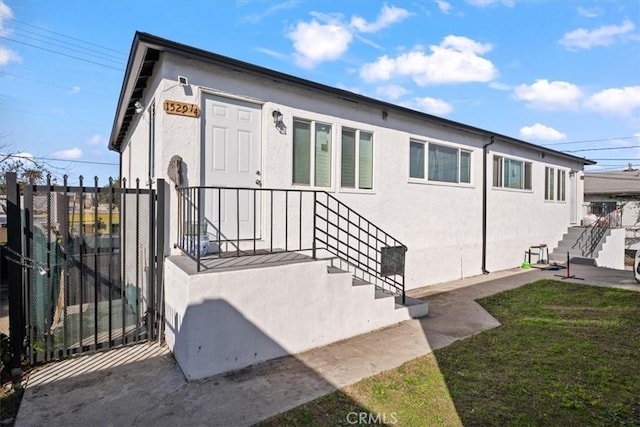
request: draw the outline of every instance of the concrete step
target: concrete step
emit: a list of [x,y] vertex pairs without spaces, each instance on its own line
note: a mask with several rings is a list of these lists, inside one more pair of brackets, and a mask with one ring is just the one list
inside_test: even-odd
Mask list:
[[396,294],[388,290],[377,287],[375,289],[375,299],[387,298],[396,296],[394,295]]
[[[585,257],[580,254],[570,254],[570,262],[572,263],[579,264],[597,266],[594,258]],[[550,256],[550,261],[555,262],[561,264],[566,264],[567,256],[566,258],[566,251],[563,255],[557,254],[556,255],[552,254]]]
[[429,311],[428,302],[422,300],[409,297],[405,295],[405,301],[402,305],[402,297],[397,295],[395,299],[396,305],[396,309],[407,308],[411,317],[416,318],[427,316]]
[[365,288],[369,286],[373,287],[374,291],[374,296],[373,300],[381,300],[394,297],[395,307],[396,310],[406,310],[411,318],[417,318],[426,316],[428,313],[428,302],[406,296],[405,297],[405,303],[402,305],[402,297],[391,291],[374,285],[371,283],[363,279],[352,275],[350,271],[347,271],[331,265],[327,267],[327,274],[351,274],[352,286],[359,288]]

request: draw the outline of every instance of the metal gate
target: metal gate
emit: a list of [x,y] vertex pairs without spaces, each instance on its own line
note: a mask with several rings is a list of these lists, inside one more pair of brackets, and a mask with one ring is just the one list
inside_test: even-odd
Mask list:
[[157,180],[158,191],[141,187],[138,179],[134,187],[128,188],[124,179],[121,186],[111,180],[101,187],[96,177],[88,187],[80,176],[79,186],[69,186],[66,175],[62,185],[54,184],[49,176],[45,185],[17,184],[15,174],[6,174],[8,242],[4,261],[8,261],[10,328],[14,368],[23,357],[31,364],[163,337],[163,299],[162,284],[164,236],[164,180]]

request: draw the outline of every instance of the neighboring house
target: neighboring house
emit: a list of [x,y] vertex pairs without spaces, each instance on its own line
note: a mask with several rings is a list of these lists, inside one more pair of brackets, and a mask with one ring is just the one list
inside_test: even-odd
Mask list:
[[[135,33],[108,147],[120,153],[120,173],[130,188],[136,181],[154,187],[158,178],[177,180],[167,172],[173,157],[180,156],[183,185],[191,187],[231,187],[325,191],[374,225],[358,229],[361,218],[350,220],[347,212],[340,225],[352,239],[379,227],[407,246],[404,284],[408,289],[519,266],[529,245],[556,244],[571,224],[579,224],[583,202],[583,167],[595,162],[485,130],[271,70],[143,33]],[[323,307],[324,294],[311,291],[313,275],[327,268],[304,272],[287,271],[273,277],[266,274],[239,279],[223,276],[237,287],[225,294],[207,295],[219,286],[212,275],[192,275],[174,269],[184,258],[168,263],[165,277],[167,302],[168,341],[188,377],[195,378],[322,344],[364,331],[341,331],[349,321],[339,317],[313,311],[316,306]],[[261,356],[226,354],[224,360],[236,359],[237,364],[200,371],[190,360],[208,352],[199,348],[209,337],[180,344],[179,334],[189,316],[199,319],[206,314],[191,305],[227,302],[216,311],[249,320],[278,344]],[[265,242],[279,231],[270,224],[279,213],[263,193],[238,192],[236,196],[208,204],[198,213],[212,242],[224,238],[245,248],[255,240],[258,248],[268,247]],[[235,295],[269,282],[269,293],[280,285],[277,278],[296,277],[299,281],[282,300],[305,299],[304,288],[312,299],[298,302],[305,310],[294,314],[292,303],[281,308],[288,320],[284,323],[262,324],[275,316],[260,306],[253,312],[247,306],[262,298],[274,305],[279,299],[273,294],[248,294],[235,300]],[[177,255],[184,226],[190,230],[194,221],[177,221],[185,202],[171,189],[167,214],[166,249]],[[302,191],[285,201],[290,224],[298,224],[300,241],[310,220],[303,217]],[[279,336],[279,328],[299,326],[306,328]],[[307,343],[290,343],[289,337],[311,336]],[[348,253],[349,237],[334,244]],[[275,248],[287,247],[291,234]],[[225,250],[229,245],[213,245],[213,250]],[[182,297],[185,292],[198,292],[197,297]],[[366,320],[362,328],[380,327]],[[211,197],[215,198],[216,190],[201,190]],[[302,320],[317,315],[315,322]],[[298,196],[300,217],[296,217]],[[192,284],[181,288],[180,281]],[[341,332],[327,337],[335,329]]]
[[597,215],[616,209],[620,209],[621,226],[626,228],[626,239],[625,248],[635,250],[640,249],[640,170],[630,168],[622,171],[585,173],[584,192],[584,201],[587,205],[587,209]]

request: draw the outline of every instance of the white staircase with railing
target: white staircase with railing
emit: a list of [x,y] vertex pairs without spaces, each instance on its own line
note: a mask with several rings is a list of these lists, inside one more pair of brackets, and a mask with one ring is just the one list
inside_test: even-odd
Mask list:
[[602,238],[590,254],[585,253],[577,244],[580,238],[585,232],[585,227],[580,226],[568,227],[567,233],[564,234],[562,239],[549,255],[550,261],[561,262],[566,262],[568,252],[572,262],[595,265],[599,254],[607,240],[607,238],[611,233],[610,229],[606,230]]
[[570,227],[558,244],[549,255],[550,261],[558,263],[566,263],[568,253],[571,262],[615,269],[624,269],[625,228],[615,228],[607,228],[599,231],[597,239],[593,239],[589,244],[584,244],[585,236],[590,232],[589,227]]

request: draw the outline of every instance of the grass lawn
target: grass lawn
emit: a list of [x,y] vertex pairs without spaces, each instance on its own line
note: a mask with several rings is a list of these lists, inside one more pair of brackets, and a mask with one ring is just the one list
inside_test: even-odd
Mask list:
[[351,425],[364,412],[368,422],[413,426],[452,425],[502,426],[507,425],[558,425],[562,426],[609,425],[640,426],[640,292],[634,292],[547,280],[543,280],[480,300],[481,304],[502,323],[501,327],[479,334],[333,393],[264,422],[264,426],[301,425]]

